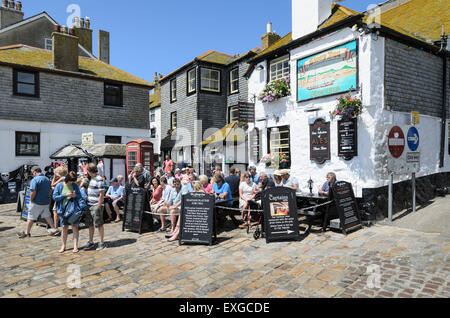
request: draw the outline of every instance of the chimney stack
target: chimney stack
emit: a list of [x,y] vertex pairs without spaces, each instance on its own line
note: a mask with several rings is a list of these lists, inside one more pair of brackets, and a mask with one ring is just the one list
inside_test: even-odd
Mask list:
[[[75,35],[79,38],[79,42],[81,46],[82,46],[88,51],[91,53],[93,52],[93,47],[92,43],[93,39],[92,33],[94,32],[90,29],[90,20],[87,16],[86,19],[82,18],[77,19],[77,18],[74,19],[75,23],[74,28],[75,26]],[[76,22],[79,21],[79,23]]]
[[295,40],[313,32],[317,30],[319,25],[323,23],[327,18],[329,18],[332,12],[332,0],[292,0],[292,40]]
[[[67,27],[63,26],[64,27],[55,26],[55,32],[52,33],[52,37],[53,45],[52,49],[53,57],[53,62],[55,69],[68,71],[75,72],[79,72],[78,47],[78,37],[68,34]],[[60,32],[57,30],[60,29]]]
[[106,31],[102,30],[98,30],[98,50],[99,59],[104,62],[108,64],[110,64],[110,33]]
[[21,10],[22,10],[22,5],[20,1],[17,2],[17,8],[14,0],[7,1],[9,0],[2,0],[0,10],[0,30],[19,22],[23,20],[24,14]]
[[263,35],[261,39],[262,41],[262,50],[265,50],[276,42],[282,38],[277,34],[272,32],[272,24],[273,23],[269,22],[267,24],[267,33]]

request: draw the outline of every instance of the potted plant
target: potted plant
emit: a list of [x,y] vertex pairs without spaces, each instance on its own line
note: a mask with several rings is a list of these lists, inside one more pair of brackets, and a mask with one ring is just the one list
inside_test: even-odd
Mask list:
[[290,163],[288,155],[284,153],[280,153],[278,156],[279,164],[279,168],[281,169],[285,169],[289,168]]
[[338,103],[335,110],[331,114],[333,118],[338,116],[344,119],[348,119],[353,118],[359,116],[362,112],[363,107],[361,99],[356,97],[352,97],[349,92],[349,94],[340,97],[335,99],[339,102]]
[[273,102],[279,99],[290,95],[291,91],[290,90],[290,75],[285,78],[279,79],[271,82],[267,84],[265,88],[260,94],[258,98],[260,100],[265,103],[268,103]]

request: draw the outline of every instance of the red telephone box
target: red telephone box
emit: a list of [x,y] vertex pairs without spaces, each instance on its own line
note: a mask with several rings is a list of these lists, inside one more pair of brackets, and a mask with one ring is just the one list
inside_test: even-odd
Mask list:
[[128,175],[132,172],[137,163],[141,163],[147,170],[151,172],[151,176],[154,177],[154,149],[152,143],[144,140],[138,140],[127,143],[126,152],[126,158]]

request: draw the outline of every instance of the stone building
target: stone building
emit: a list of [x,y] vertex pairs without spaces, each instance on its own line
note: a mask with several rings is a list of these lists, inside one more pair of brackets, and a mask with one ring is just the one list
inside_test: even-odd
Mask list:
[[[162,155],[170,154],[175,162],[191,165],[198,171],[205,172],[210,169],[213,162],[204,159],[202,141],[206,139],[233,121],[238,121],[244,124],[249,121],[254,121],[253,103],[248,103],[248,87],[246,81],[243,77],[248,68],[248,60],[257,54],[257,48],[239,56],[233,56],[211,50],[205,53],[166,76],[160,80],[161,88],[161,135],[162,141],[161,145]],[[244,153],[244,158],[238,162],[234,158],[227,164],[220,157],[215,163],[222,164],[225,171],[231,164],[247,164]]]
[[[449,127],[449,53],[447,43],[442,40],[442,24],[447,32],[450,28],[447,1],[396,0],[387,2],[363,13],[356,12],[329,0],[292,0],[292,32],[277,40],[251,60],[252,66],[246,75],[249,79],[249,95],[260,95],[268,84],[290,77],[290,94],[275,100],[271,97],[256,101],[256,125],[250,125],[250,132],[256,127],[260,133],[260,147],[263,155],[286,153],[289,158],[288,166],[299,181],[303,191],[309,192],[308,183],[310,177],[314,182],[314,191],[321,187],[328,172],[335,171],[338,178],[352,183],[357,197],[374,204],[379,214],[387,214],[387,187],[391,172],[388,168],[389,155],[388,144],[389,125],[411,125],[411,112],[416,111],[420,113],[420,165],[417,197],[421,203],[434,196],[434,189],[449,182],[448,175],[450,170]],[[331,115],[338,103],[337,98],[349,93],[352,99],[362,100],[363,111],[357,118],[353,154],[349,157],[341,154],[343,147],[338,138],[340,118]],[[411,206],[411,174],[394,174],[394,209],[400,210]],[[324,145],[313,149],[315,140],[312,132],[322,134]],[[262,170],[267,169],[263,162],[251,161]],[[316,157],[321,149],[326,152],[320,160]],[[314,131],[315,127],[321,127],[322,131]]]
[[[49,165],[51,161],[49,157],[59,149],[69,144],[81,144],[82,133],[93,133],[95,143],[125,143],[132,140],[146,138],[149,130],[149,118],[141,114],[148,114],[149,100],[149,92],[153,85],[91,56],[80,56],[80,50],[84,51],[85,47],[80,46],[80,37],[76,36],[78,27],[68,30],[56,25],[47,25],[55,31],[51,33],[52,44],[51,50],[20,43],[0,47],[0,142],[3,148],[0,165],[0,172],[12,171],[25,164],[34,164],[43,167]],[[46,24],[48,19],[44,13],[42,19],[31,21],[27,19],[17,23],[29,21],[13,30],[7,26],[3,30],[10,32],[26,33],[25,27],[38,23]],[[3,26],[4,12],[11,13],[11,8],[2,7],[0,11]],[[41,36],[38,31],[35,37],[43,39],[47,34]]]

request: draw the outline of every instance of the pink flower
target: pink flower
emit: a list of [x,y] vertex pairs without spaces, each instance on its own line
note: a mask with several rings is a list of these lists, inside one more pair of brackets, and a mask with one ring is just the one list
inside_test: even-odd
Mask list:
[[339,110],[336,110],[336,114],[339,114],[340,113]]

